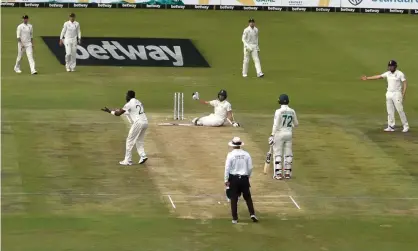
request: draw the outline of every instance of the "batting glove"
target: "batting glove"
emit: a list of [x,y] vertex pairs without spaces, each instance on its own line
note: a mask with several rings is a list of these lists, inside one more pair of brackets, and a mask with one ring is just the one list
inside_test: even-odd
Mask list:
[[240,127],[240,124],[236,122],[233,122],[232,125],[234,127]]
[[198,92],[194,92],[192,96],[193,100],[199,100],[199,93]]
[[268,140],[269,145],[273,145],[274,143],[274,137],[271,135]]

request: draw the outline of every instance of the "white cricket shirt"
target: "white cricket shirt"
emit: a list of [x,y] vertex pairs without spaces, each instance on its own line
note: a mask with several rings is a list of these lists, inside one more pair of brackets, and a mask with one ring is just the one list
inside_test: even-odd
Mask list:
[[124,105],[123,110],[125,110],[125,113],[128,118],[128,119],[130,122],[132,124],[138,121],[139,122],[148,122],[147,118],[144,112],[144,108],[142,103],[138,100],[134,98],[131,99],[131,100]]
[[72,22],[70,21],[66,21],[61,32],[60,39],[64,39],[63,38],[70,40],[76,40],[78,36],[78,39],[81,39],[81,35],[80,24],[76,21]]
[[249,153],[241,149],[235,149],[228,153],[225,164],[225,170],[224,181],[227,182],[229,178],[229,174],[238,175],[246,175],[251,176],[253,167],[252,162],[251,155],[250,157]]
[[20,38],[22,44],[26,45],[31,43],[31,41],[33,37],[33,28],[31,24],[27,24],[21,23],[17,28],[17,38]]
[[258,46],[258,28],[256,27],[252,28],[249,26],[243,30],[242,41],[243,42],[245,46]]
[[404,73],[398,70],[397,70],[394,72],[388,71],[380,75],[384,78],[387,79],[388,86],[387,89],[388,92],[401,92],[402,90],[402,82],[406,80]]
[[220,117],[225,120],[227,117],[227,113],[232,110],[231,104],[226,100],[222,101],[222,102],[218,100],[213,100],[209,102],[210,105],[214,107],[214,114],[219,117]]
[[291,108],[287,105],[281,105],[281,107],[275,111],[274,120],[272,131],[272,135],[279,131],[285,131],[292,132],[293,128],[294,127],[298,126],[298,122],[296,114],[296,112]]

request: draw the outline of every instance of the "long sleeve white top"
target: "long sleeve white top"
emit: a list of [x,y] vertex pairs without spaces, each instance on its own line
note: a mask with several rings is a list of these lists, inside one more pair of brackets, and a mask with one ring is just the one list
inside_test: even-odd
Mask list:
[[63,28],[61,32],[60,39],[62,39],[64,38],[68,40],[72,40],[81,39],[81,33],[80,24],[76,21],[72,22],[70,21],[66,21],[63,26]]
[[250,177],[252,173],[253,166],[251,157],[248,152],[245,151],[241,149],[235,149],[228,153],[225,165],[224,181],[227,182],[229,178],[229,174],[238,175],[246,175]]
[[17,38],[20,39],[21,43],[24,45],[30,44],[32,42],[33,34],[33,28],[31,24],[27,24],[21,23],[17,28]]
[[249,26],[244,29],[242,37],[242,41],[245,47],[258,47],[258,28],[256,27],[252,28]]

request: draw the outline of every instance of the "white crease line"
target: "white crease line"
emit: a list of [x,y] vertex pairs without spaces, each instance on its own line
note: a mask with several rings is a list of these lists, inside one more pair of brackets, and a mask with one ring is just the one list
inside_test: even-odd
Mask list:
[[295,206],[300,210],[301,209],[299,205],[297,203],[290,194],[289,197],[292,201]]
[[170,195],[167,195],[171,203],[173,208],[176,209],[176,207]]

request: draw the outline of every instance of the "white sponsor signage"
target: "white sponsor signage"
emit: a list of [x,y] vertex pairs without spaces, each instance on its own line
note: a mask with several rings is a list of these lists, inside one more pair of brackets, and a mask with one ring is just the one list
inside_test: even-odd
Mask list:
[[342,7],[359,8],[365,8],[386,9],[418,9],[418,0],[341,0],[341,5]]
[[122,46],[119,42],[115,41],[102,41],[102,44],[94,45],[96,44],[90,44],[85,48],[79,45],[77,47],[77,53],[76,58],[82,60],[88,59],[92,57],[99,60],[151,60],[162,61],[160,60],[172,61],[173,66],[183,66],[183,58],[182,51],[180,46],[174,46],[173,50],[166,46],[149,45],[145,46],[141,45],[128,45]]

